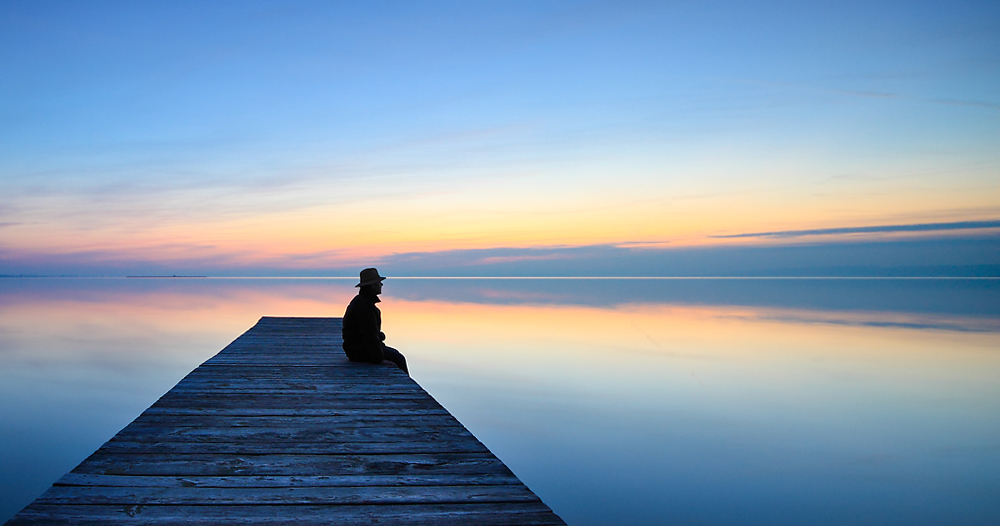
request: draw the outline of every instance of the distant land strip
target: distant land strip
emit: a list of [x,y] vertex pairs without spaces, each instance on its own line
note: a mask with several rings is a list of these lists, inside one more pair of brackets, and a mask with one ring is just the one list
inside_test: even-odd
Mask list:
[[134,276],[126,276],[126,278],[185,278],[183,279],[192,278],[206,278],[209,276],[201,275],[184,276],[180,275],[147,275],[149,276],[141,275]]
[[793,237],[815,235],[830,235],[860,233],[916,232],[974,229],[1000,228],[1000,220],[991,220],[987,221],[972,221],[899,225],[890,225],[859,227],[798,230],[749,233],[709,236],[715,238],[779,237]]
[[[999,280],[1000,276],[879,276],[874,275],[848,276],[827,275],[823,276],[736,276],[715,275],[711,276],[393,276],[392,279],[401,280]],[[194,278],[220,280],[356,280],[356,277],[318,276],[209,276],[124,276],[130,279],[167,279],[171,278],[184,279]],[[79,279],[124,279],[120,276],[52,275],[16,275],[0,274],[0,278],[56,278]]]
[[[391,276],[392,280],[561,280],[719,280],[947,280],[999,280],[999,276],[839,276],[833,275],[815,276],[729,276],[718,276]],[[226,280],[357,280],[357,277],[316,276],[192,276],[193,277]],[[126,276],[131,277],[147,277],[145,276]]]

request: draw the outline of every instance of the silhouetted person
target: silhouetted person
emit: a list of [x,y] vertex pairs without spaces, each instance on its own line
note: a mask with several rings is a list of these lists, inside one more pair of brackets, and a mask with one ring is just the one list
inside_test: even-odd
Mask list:
[[355,286],[360,288],[358,295],[349,303],[343,318],[343,348],[350,361],[378,364],[394,364],[408,374],[405,357],[398,351],[384,344],[385,335],[381,330],[381,313],[375,304],[381,300],[377,297],[382,291],[382,281],[387,278],[379,276],[376,268],[367,268],[360,272],[360,282]]

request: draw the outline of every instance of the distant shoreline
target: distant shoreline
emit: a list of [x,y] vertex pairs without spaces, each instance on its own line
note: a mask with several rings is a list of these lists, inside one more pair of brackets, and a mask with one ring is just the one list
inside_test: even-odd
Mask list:
[[183,279],[192,278],[206,278],[209,276],[188,276],[168,275],[170,276],[164,275],[151,275],[147,276],[124,276],[127,278],[185,278]]
[[[396,280],[574,280],[640,280],[663,281],[708,280],[778,281],[807,280],[1000,280],[1000,275],[967,276],[959,275],[941,275],[885,276],[872,275],[842,276],[831,275],[821,276],[754,276],[749,276],[392,276]],[[356,276],[230,276],[186,275],[140,275],[118,276],[54,275],[22,275],[0,274],[0,279],[172,279],[265,280],[357,280]]]

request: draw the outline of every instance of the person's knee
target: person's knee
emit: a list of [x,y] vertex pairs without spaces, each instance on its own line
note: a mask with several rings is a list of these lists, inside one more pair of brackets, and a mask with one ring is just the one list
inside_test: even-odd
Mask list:
[[385,358],[393,362],[401,369],[408,374],[408,370],[405,357],[399,351],[395,349],[390,347],[385,347]]

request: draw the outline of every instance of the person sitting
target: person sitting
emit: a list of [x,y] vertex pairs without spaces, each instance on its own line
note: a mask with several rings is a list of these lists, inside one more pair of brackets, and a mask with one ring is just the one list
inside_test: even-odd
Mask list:
[[395,365],[408,374],[405,357],[398,351],[384,344],[385,335],[381,330],[381,313],[375,304],[381,300],[377,297],[382,291],[382,282],[386,278],[379,275],[376,268],[366,268],[360,272],[360,282],[355,286],[360,288],[358,295],[354,297],[348,306],[343,318],[342,334],[344,351],[350,361],[378,364]]

